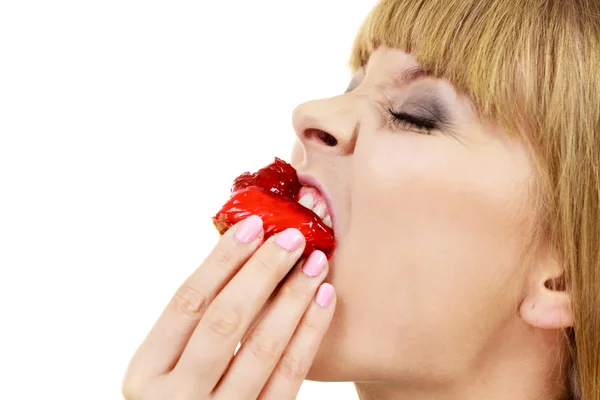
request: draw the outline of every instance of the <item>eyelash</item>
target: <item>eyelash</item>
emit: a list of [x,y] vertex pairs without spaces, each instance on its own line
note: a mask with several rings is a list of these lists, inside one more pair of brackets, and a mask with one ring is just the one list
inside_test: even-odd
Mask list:
[[420,130],[425,130],[424,134],[430,135],[432,131],[438,129],[437,125],[434,121],[422,119],[406,113],[402,112],[396,112],[391,109],[388,109],[389,114],[391,119],[393,123],[409,130],[411,130],[407,128],[416,128]]

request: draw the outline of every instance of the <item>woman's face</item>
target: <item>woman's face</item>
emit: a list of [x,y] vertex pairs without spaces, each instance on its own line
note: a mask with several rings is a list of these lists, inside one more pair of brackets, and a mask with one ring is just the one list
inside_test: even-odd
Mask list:
[[[302,176],[310,176],[321,184],[329,200],[338,244],[327,280],[335,286],[338,299],[336,314],[308,378],[314,380],[347,380],[443,378],[481,366],[506,344],[519,325],[517,314],[523,283],[520,261],[533,221],[530,185],[533,170],[531,160],[523,144],[508,138],[497,125],[479,120],[470,101],[456,93],[449,81],[411,74],[415,80],[403,80],[418,63],[408,54],[399,50],[381,47],[371,55],[367,68],[357,73],[346,93],[336,97],[302,104],[294,112],[293,121],[298,140],[294,147],[292,162]],[[407,114],[421,121],[419,128],[404,120],[396,120],[392,112],[403,117]]]

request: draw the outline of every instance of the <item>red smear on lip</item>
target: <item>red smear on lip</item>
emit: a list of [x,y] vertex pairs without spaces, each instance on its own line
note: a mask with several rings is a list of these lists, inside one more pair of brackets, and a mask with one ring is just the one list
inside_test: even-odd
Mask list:
[[301,188],[296,171],[292,166],[279,158],[275,158],[274,162],[254,173],[246,172],[236,178],[233,184],[231,197],[213,218],[213,223],[222,236],[231,226],[251,215],[257,215],[262,218],[265,235],[265,239],[288,228],[296,228],[300,230],[306,239],[306,246],[303,254],[307,255],[316,250],[322,250],[329,259],[335,247],[334,232],[312,211],[297,203],[296,199]]

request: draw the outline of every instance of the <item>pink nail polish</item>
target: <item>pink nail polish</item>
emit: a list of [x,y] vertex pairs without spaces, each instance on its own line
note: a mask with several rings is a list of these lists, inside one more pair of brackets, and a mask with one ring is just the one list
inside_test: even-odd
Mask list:
[[275,243],[281,247],[289,251],[293,251],[299,248],[302,243],[303,239],[303,235],[298,229],[292,228],[288,228],[277,236]]
[[245,243],[249,243],[256,239],[262,230],[263,224],[262,220],[259,216],[253,215],[244,220],[239,226],[234,236],[240,242]]
[[318,305],[325,308],[330,304],[334,294],[334,290],[333,286],[327,283],[323,283],[319,288],[316,297],[316,301]]
[[318,250],[312,252],[309,257],[303,265],[302,270],[305,274],[312,277],[316,276],[320,274],[327,261],[327,259],[324,253]]

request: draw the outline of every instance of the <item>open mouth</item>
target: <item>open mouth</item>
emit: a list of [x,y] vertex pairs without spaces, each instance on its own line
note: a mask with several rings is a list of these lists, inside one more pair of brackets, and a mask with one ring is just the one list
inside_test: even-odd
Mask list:
[[220,234],[224,234],[230,227],[251,215],[258,215],[263,221],[265,239],[288,228],[298,228],[307,241],[303,255],[307,255],[316,250],[322,250],[330,259],[335,247],[335,239],[332,227],[332,219],[327,206],[327,201],[317,188],[309,185],[302,186],[299,181],[296,170],[289,164],[277,158],[274,162],[254,173],[246,172],[234,180],[231,197],[213,218],[213,223]]
[[328,227],[332,228],[332,223],[331,216],[328,209],[326,201],[324,197],[317,188],[306,186],[302,186],[299,191],[297,198],[298,203],[315,213],[323,222]]

